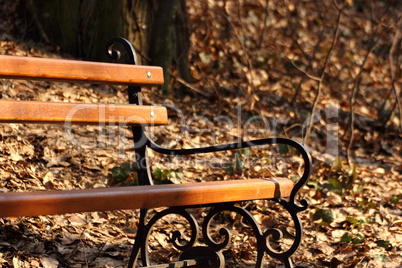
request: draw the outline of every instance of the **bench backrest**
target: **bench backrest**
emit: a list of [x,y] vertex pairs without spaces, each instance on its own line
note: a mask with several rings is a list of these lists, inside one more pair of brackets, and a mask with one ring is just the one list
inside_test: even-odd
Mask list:
[[[163,73],[161,67],[148,66],[78,61],[72,60],[50,59],[29,57],[9,56],[0,55],[0,78],[67,82],[76,83],[118,84],[131,86],[156,85],[163,84]],[[42,123],[65,124],[110,124],[143,125],[151,124],[158,125],[167,123],[167,108],[161,107],[138,105],[81,103],[50,102],[32,101],[0,100],[0,122],[19,123]]]
[[136,65],[136,57],[134,49],[128,41],[122,38],[113,38],[107,44],[106,51],[113,60],[117,60],[120,56],[120,51],[113,48],[117,45],[123,46],[123,51],[128,57],[128,64],[92,62],[57,59],[0,55],[0,79],[14,79],[35,80],[59,82],[101,84],[128,85],[127,92],[129,105],[119,104],[105,104],[71,103],[6,100],[0,100],[0,122],[27,123],[76,124],[102,125],[106,124],[125,125],[130,125],[133,135],[134,146],[136,151],[136,158],[138,178],[140,185],[146,185],[153,184],[147,163],[146,157],[147,137],[144,129],[144,125],[158,125],[167,123],[167,111],[165,107],[149,106],[142,105],[141,94],[141,86],[155,86],[162,85],[164,81],[162,67]]

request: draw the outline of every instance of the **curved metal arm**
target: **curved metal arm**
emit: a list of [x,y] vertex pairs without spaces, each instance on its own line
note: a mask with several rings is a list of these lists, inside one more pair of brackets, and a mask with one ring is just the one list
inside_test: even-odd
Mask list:
[[[297,150],[301,154],[304,161],[304,171],[300,179],[295,185],[292,190],[289,201],[295,205],[295,198],[300,189],[306,184],[311,172],[311,157],[310,155],[302,144],[294,140],[286,138],[270,138],[226,144],[221,145],[187,149],[171,149],[165,148],[157,144],[152,140],[148,138],[148,146],[155,151],[162,154],[166,154],[174,156],[181,155],[186,155],[208,153],[246,148],[265,145],[282,144],[291,146]],[[307,208],[308,204],[307,200],[302,200],[301,205],[296,208],[299,211],[305,210]]]

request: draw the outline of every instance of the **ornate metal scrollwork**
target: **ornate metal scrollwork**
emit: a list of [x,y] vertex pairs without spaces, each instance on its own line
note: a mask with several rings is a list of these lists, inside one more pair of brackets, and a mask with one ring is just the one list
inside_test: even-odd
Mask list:
[[174,247],[178,250],[182,251],[186,251],[194,246],[198,239],[198,234],[199,226],[195,217],[183,208],[179,207],[175,207],[171,208],[167,208],[153,215],[149,221],[146,221],[147,211],[141,211],[140,224],[138,229],[138,233],[134,244],[129,266],[130,267],[137,262],[138,256],[141,251],[141,262],[144,267],[148,267],[151,265],[148,254],[148,239],[151,232],[155,224],[164,217],[170,214],[181,216],[185,219],[190,226],[189,231],[190,235],[189,240],[184,240],[181,232],[177,230],[173,232],[170,241]]
[[132,45],[129,41],[121,37],[114,37],[107,42],[106,47],[106,54],[113,60],[119,60],[121,57],[121,51],[116,49],[115,50],[115,45],[119,44],[123,46],[128,56],[128,63],[136,65],[138,62],[134,47]]
[[294,210],[289,202],[283,199],[276,199],[275,201],[282,205],[289,213],[294,223],[295,232],[293,244],[286,250],[280,252],[274,249],[271,244],[269,238],[271,238],[275,241],[279,241],[283,237],[283,233],[281,230],[273,228],[263,232],[261,228],[251,213],[244,209],[233,204],[228,204],[218,205],[212,208],[204,219],[203,227],[202,231],[205,242],[209,247],[217,251],[224,249],[230,241],[230,231],[226,228],[219,229],[219,233],[224,239],[222,242],[218,243],[211,237],[211,223],[214,217],[220,213],[227,211],[234,212],[242,216],[245,221],[253,232],[257,242],[257,246],[256,267],[262,267],[264,254],[265,253],[274,258],[279,259],[284,261],[286,267],[292,267],[290,257],[296,250],[301,242],[302,232],[302,226],[296,210]]
[[[292,206],[287,200],[281,199],[274,200],[287,210],[294,224],[293,243],[286,249],[282,251],[277,250],[270,244],[274,242],[278,244],[280,239],[284,236],[281,230],[273,228],[263,231],[252,214],[247,210],[232,203],[218,204],[210,209],[204,218],[201,228],[203,246],[199,245],[199,241],[198,236],[200,228],[195,218],[183,207],[168,208],[153,215],[147,223],[144,219],[144,224],[140,226],[138,234],[133,249],[131,266],[136,263],[140,252],[141,252],[141,264],[145,267],[153,267],[148,256],[148,239],[151,232],[156,223],[164,217],[171,214],[182,216],[190,226],[188,230],[190,236],[188,240],[184,240],[181,231],[173,231],[170,241],[173,247],[183,252],[178,260],[195,260],[198,266],[195,267],[211,267],[218,268],[225,267],[225,260],[222,253],[229,245],[231,241],[231,233],[229,229],[225,227],[216,228],[211,226],[215,217],[221,213],[228,212],[233,212],[241,216],[244,222],[253,233],[256,240],[256,260],[255,267],[263,267],[264,259],[265,254],[273,258],[284,261],[285,267],[294,267],[290,258],[300,244],[302,235],[302,226],[296,210]],[[211,235],[217,230],[220,241],[216,241]],[[186,267],[184,266],[179,266],[176,262],[176,267]]]

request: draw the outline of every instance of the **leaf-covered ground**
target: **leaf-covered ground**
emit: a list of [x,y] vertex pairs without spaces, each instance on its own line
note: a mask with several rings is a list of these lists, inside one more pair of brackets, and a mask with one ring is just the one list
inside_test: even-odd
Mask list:
[[[192,29],[191,40],[190,68],[193,79],[189,85],[173,77],[171,88],[185,87],[190,93],[183,96],[161,96],[159,89],[144,89],[145,102],[169,106],[171,122],[166,126],[156,128],[154,138],[160,144],[173,148],[213,145],[233,141],[275,136],[290,137],[305,143],[314,158],[311,180],[299,196],[310,200],[310,208],[301,214],[305,232],[302,245],[293,258],[296,264],[309,267],[398,267],[402,265],[402,144],[400,112],[394,92],[401,92],[400,49],[395,38],[402,10],[401,1],[295,1],[188,1],[187,5]],[[48,126],[4,124],[0,126],[0,187],[2,191],[44,190],[101,187],[119,184],[113,171],[121,171],[134,154],[130,149],[129,132],[111,127],[74,127],[70,134],[61,126]],[[0,260],[3,267],[123,267],[127,263],[138,222],[136,211],[115,211],[49,216],[0,219]],[[154,169],[159,168],[166,178],[177,180],[222,180],[245,176],[278,175],[296,177],[300,167],[298,156],[281,148],[255,152],[263,160],[251,168],[242,158],[250,153],[229,152],[226,156],[218,155],[192,159],[168,159],[151,154]],[[126,103],[125,88],[57,83],[1,80],[1,98],[58,101]],[[56,48],[24,40],[24,22],[12,14],[17,5],[9,3],[7,15],[2,12],[3,20],[0,25],[0,54],[60,58]],[[241,220],[229,215],[234,247],[224,251],[231,261],[229,267],[252,267],[255,240],[245,229]],[[168,261],[175,253],[162,248],[171,230],[185,224],[182,219],[172,218],[160,223],[151,238],[154,260]],[[263,227],[286,226],[286,215],[263,202],[257,202],[251,209]],[[268,258],[267,267],[276,267],[278,263]],[[204,210],[194,212],[201,221]]]

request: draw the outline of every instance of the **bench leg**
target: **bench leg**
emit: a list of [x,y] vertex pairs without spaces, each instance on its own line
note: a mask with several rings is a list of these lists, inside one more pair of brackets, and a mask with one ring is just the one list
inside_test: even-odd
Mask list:
[[[274,201],[281,205],[289,214],[294,226],[293,242],[284,250],[276,250],[271,243],[280,244],[280,240],[283,236],[282,231],[274,228],[263,231],[251,213],[247,210],[233,204],[219,204],[212,207],[204,218],[200,227],[194,216],[189,213],[184,207],[175,207],[166,209],[154,214],[148,221],[148,210],[141,210],[139,228],[128,267],[133,267],[137,262],[138,257],[141,253],[141,267],[207,267],[218,268],[225,267],[225,261],[222,253],[225,248],[227,248],[232,239],[229,229],[225,227],[217,229],[212,226],[215,218],[225,212],[232,212],[241,216],[246,227],[251,229],[256,240],[257,254],[255,267],[263,267],[263,260],[265,255],[282,261],[287,268],[294,267],[290,258],[300,245],[303,231],[301,222],[298,213],[308,207],[300,206],[283,199],[274,199]],[[167,266],[161,265],[151,266],[148,254],[148,239],[153,227],[157,221],[170,214],[180,215],[185,218],[190,227],[188,231],[189,236],[189,240],[184,240],[181,232],[177,231],[173,232],[170,241],[173,247],[182,252],[178,261]],[[203,245],[200,245],[198,236],[201,227],[202,240]],[[220,239],[218,243],[212,235],[214,232]],[[196,265],[189,265],[195,261]]]
[[[139,222],[138,229],[130,258],[128,266],[129,268],[133,267],[133,265],[137,263],[138,258],[140,251],[141,250],[143,262],[149,260],[148,256],[148,251],[146,250],[142,250],[140,249],[145,247],[141,245],[149,239],[146,238],[148,238],[145,232],[145,223],[147,215],[147,211],[146,209],[142,209],[141,211],[140,209],[140,218]],[[145,265],[149,265],[149,263]]]

